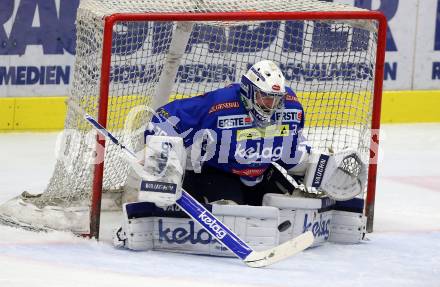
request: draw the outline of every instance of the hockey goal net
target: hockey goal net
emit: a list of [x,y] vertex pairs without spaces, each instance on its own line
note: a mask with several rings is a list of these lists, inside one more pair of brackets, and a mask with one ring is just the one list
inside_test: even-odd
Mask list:
[[239,81],[242,74],[254,63],[260,60],[269,59],[279,64],[290,86],[296,93],[305,110],[306,125],[305,134],[314,148],[319,150],[353,148],[361,153],[365,162],[370,162],[368,186],[362,196],[366,198],[366,211],[371,223],[375,192],[377,131],[379,127],[386,21],[382,14],[339,4],[314,0],[280,1],[192,0],[178,1],[156,0],[120,1],[86,0],[81,2],[77,16],[77,40],[74,76],[68,102],[69,106],[55,170],[46,190],[35,196],[24,194],[2,205],[0,211],[3,221],[14,222],[32,229],[44,228],[67,230],[98,237],[102,194],[103,206],[118,208],[130,168],[120,157],[120,150],[110,143],[105,146],[102,138],[96,146],[96,134],[83,119],[83,112],[94,116],[127,146],[139,151],[143,135],[143,131],[151,116],[150,111],[174,98],[194,96]]

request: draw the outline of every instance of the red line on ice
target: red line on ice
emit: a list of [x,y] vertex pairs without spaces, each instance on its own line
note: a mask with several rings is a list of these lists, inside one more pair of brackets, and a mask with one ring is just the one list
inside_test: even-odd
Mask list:
[[388,179],[402,183],[424,188],[439,192],[440,192],[440,175],[438,176],[386,176],[382,178],[387,179]]

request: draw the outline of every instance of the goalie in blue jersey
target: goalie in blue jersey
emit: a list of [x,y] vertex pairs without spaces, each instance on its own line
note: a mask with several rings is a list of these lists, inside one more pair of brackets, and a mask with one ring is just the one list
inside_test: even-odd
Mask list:
[[[135,182],[134,187],[139,194],[138,201],[149,201],[161,206],[170,205],[160,199],[168,198],[166,192],[157,192],[167,189],[169,185],[158,185],[151,182],[171,182],[184,189],[202,203],[228,202],[233,204],[227,214],[235,218],[242,216],[248,217],[262,212],[263,197],[267,205],[280,206],[279,200],[285,202],[298,185],[279,170],[283,170],[301,182],[304,191],[321,190],[334,200],[345,200],[353,198],[364,189],[366,178],[366,169],[356,151],[346,150],[336,153],[316,152],[308,145],[303,133],[306,115],[302,106],[293,90],[286,86],[286,80],[280,68],[273,61],[263,60],[253,65],[242,77],[241,82],[191,98],[173,101],[159,108],[153,117],[145,133],[146,150],[144,168],[153,176],[143,180],[140,189]],[[156,245],[147,240],[140,242],[124,239],[129,229],[132,235],[138,231],[132,231],[132,220],[127,220],[116,237],[116,245],[123,243],[126,248],[138,250],[149,249]],[[180,241],[165,236],[160,242],[174,243]],[[134,208],[124,208],[127,219],[134,218],[130,214]],[[351,170],[343,167],[343,162],[348,160],[352,163]],[[259,207],[258,211],[251,211],[243,205]],[[295,206],[290,209],[312,208],[310,206]],[[145,216],[150,217],[156,213],[149,211]],[[268,230],[261,225],[262,234]],[[167,228],[157,232],[163,235]],[[280,199],[272,194],[284,195]],[[158,225],[160,230],[163,226],[160,220]],[[162,198],[156,194],[165,194]],[[274,241],[278,235],[273,234]],[[192,243],[199,242],[193,238]],[[361,223],[355,223],[356,227]],[[359,231],[355,235],[359,237]]]
[[302,154],[310,151],[301,134],[304,124],[304,111],[294,92],[290,88],[285,86],[285,79],[281,71],[274,62],[266,60],[254,64],[242,78],[241,83],[228,86],[196,97],[174,101],[158,109],[145,135],[156,135],[181,136],[189,154],[183,187],[197,199],[202,202],[210,202],[222,199],[231,200],[239,204],[261,205],[261,200],[264,193],[263,183],[265,175],[275,161],[288,170],[296,166]]

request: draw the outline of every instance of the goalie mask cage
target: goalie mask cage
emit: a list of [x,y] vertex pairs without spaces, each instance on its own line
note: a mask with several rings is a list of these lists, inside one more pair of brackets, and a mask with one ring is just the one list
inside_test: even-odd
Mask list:
[[372,232],[372,222],[375,192],[377,151],[385,44],[386,20],[383,14],[340,4],[313,0],[282,1],[190,0],[181,1],[159,0],[117,1],[89,0],[82,1],[77,13],[77,40],[74,76],[68,101],[69,105],[63,135],[58,142],[59,150],[55,170],[46,190],[37,196],[26,193],[3,204],[0,208],[0,219],[32,229],[62,229],[98,237],[101,205],[120,209],[121,195],[129,173],[129,167],[120,156],[121,152],[115,145],[105,143],[101,137],[96,144],[96,133],[83,118],[82,111],[94,116],[126,145],[134,150],[140,150],[144,130],[151,116],[151,109],[156,108],[173,98],[194,96],[238,81],[251,65],[260,60],[268,59],[278,63],[286,78],[287,83],[296,93],[305,110],[305,135],[313,147],[318,150],[353,148],[360,152],[365,162],[369,162],[367,190],[361,195],[366,199],[365,212],[368,218],[368,230]]

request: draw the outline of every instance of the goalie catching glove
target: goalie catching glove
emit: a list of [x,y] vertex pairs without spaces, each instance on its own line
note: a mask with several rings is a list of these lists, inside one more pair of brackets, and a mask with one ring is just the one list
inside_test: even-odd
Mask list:
[[348,200],[353,198],[359,194],[364,190],[367,178],[367,166],[361,159],[357,151],[347,149],[339,152],[329,154],[319,153],[312,153],[308,159],[309,165],[306,171],[304,179],[304,184],[307,190],[315,188],[326,193],[330,197],[337,200]]

